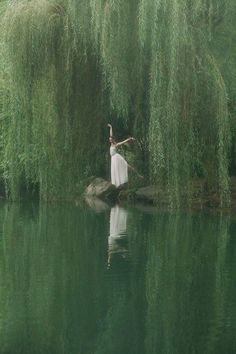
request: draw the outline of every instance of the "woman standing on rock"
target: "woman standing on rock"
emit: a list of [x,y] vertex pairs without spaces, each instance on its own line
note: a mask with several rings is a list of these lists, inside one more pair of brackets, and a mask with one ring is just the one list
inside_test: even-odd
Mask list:
[[[131,137],[121,142],[116,142],[115,137],[114,139],[112,125],[108,123],[108,126],[110,130],[110,135],[109,140],[110,144],[111,166],[111,183],[118,187],[128,182],[128,167],[136,172],[134,168],[130,166],[124,158],[118,153],[117,152],[117,148],[122,145],[128,142],[136,140],[132,137]],[[143,178],[142,176],[138,174],[139,178]]]

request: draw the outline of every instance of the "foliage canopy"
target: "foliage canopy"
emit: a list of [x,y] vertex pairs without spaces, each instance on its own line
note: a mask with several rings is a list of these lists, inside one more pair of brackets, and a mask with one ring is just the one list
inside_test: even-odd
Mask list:
[[[191,193],[191,181],[194,176],[202,176],[217,189],[223,203],[229,200],[229,154],[233,131],[230,120],[229,107],[235,91],[232,83],[227,77],[228,66],[224,62],[222,33],[227,33],[228,38],[233,38],[235,31],[232,24],[236,10],[236,6],[232,0],[119,0],[15,0],[3,2],[7,8],[2,18],[3,37],[1,41],[5,60],[4,98],[1,94],[2,112],[2,136],[1,167],[7,188],[12,198],[17,197],[22,184],[38,185],[41,197],[48,199],[73,194],[81,180],[92,174],[102,174],[105,170],[106,133],[105,128],[108,119],[136,136],[140,142],[140,156],[145,157],[145,172],[154,183],[163,185],[168,193],[171,205],[179,205],[181,192]],[[231,58],[231,65],[235,68],[235,60]]]

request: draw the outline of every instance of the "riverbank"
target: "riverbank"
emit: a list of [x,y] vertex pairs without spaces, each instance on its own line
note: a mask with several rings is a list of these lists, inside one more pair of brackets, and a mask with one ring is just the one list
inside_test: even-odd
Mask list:
[[[168,207],[170,203],[168,196],[162,189],[152,185],[149,185],[141,187],[130,187],[127,185],[120,188],[116,188],[109,182],[101,178],[95,178],[86,189],[85,194],[86,197],[99,198],[102,200],[107,201],[112,203],[118,201],[134,203],[142,203],[164,208]],[[196,210],[208,209],[223,210],[229,210],[236,213],[236,177],[231,177],[230,182],[230,201],[228,206],[222,206],[218,193],[214,190],[207,187],[204,179],[192,179],[192,190],[191,197],[187,198],[184,188],[181,197],[180,207],[185,208],[187,207]]]

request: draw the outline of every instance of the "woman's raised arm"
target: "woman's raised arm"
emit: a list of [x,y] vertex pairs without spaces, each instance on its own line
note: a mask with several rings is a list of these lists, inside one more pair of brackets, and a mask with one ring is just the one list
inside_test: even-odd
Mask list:
[[114,136],[113,135],[113,131],[112,126],[110,123],[106,126],[108,126],[110,130],[110,137]]
[[120,146],[130,141],[135,141],[135,138],[131,137],[121,142],[118,142],[116,145],[116,146]]

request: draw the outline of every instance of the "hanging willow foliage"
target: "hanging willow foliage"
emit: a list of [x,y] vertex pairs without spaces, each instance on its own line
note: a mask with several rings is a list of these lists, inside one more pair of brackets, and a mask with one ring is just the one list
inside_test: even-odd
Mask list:
[[9,98],[5,106],[9,119],[5,127],[7,142],[3,149],[6,182],[13,198],[17,197],[21,184],[29,183],[39,185],[41,196],[45,199],[73,194],[79,182],[87,176],[104,172],[105,160],[106,118],[111,112],[124,122],[141,141],[147,161],[148,170],[144,171],[154,182],[166,187],[171,205],[179,205],[181,193],[191,193],[191,178],[197,175],[204,176],[209,183],[217,187],[223,203],[229,199],[228,174],[228,153],[231,137],[229,122],[226,86],[212,47],[215,28],[224,22],[230,1],[218,0],[119,0],[16,0],[9,1],[3,20],[4,45],[7,49]]
[[81,179],[92,174],[91,166],[98,172],[103,151],[100,131],[101,121],[104,126],[104,114],[101,102],[101,75],[93,54],[87,47],[85,55],[82,35],[75,44],[73,27],[64,7],[60,3],[44,0],[34,1],[19,1],[10,3],[4,22],[10,62],[10,85],[11,96],[10,100],[11,116],[8,131],[8,142],[5,148],[5,157],[9,179],[11,196],[14,198],[18,196],[22,181],[40,185],[40,193],[43,198],[55,198],[69,196],[74,193]]

